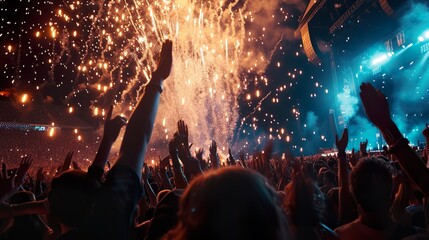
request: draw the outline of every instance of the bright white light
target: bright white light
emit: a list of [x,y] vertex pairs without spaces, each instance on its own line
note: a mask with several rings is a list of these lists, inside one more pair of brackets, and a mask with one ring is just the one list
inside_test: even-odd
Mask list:
[[424,37],[427,39],[429,39],[429,30],[428,30],[424,32]]
[[423,42],[424,41],[424,37],[423,36],[419,36],[418,39],[419,42]]
[[384,54],[380,55],[376,57],[372,60],[372,65],[375,65],[386,62],[388,60],[389,56],[387,54]]

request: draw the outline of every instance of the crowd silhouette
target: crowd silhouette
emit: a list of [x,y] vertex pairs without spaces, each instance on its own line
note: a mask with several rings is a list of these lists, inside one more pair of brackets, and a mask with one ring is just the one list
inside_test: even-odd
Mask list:
[[[120,116],[112,117],[113,106],[109,109],[104,125],[104,133],[97,152],[87,169],[73,159],[73,152],[68,152],[63,164],[50,175],[32,160],[43,156],[25,155],[18,166],[10,170],[3,161],[0,177],[0,239],[251,239],[414,239],[429,239],[427,201],[429,194],[429,173],[426,165],[429,148],[419,154],[412,149],[391,118],[388,102],[385,95],[368,83],[360,85],[360,95],[367,117],[380,131],[389,147],[378,153],[367,153],[367,142],[362,142],[359,151],[347,153],[348,137],[347,128],[335,142],[337,152],[336,156],[287,157],[283,158],[273,155],[273,144],[267,143],[263,151],[254,153],[247,157],[243,153],[236,159],[230,149],[226,164],[221,164],[215,140],[210,146],[208,159],[204,159],[204,149],[191,152],[188,127],[184,121],[178,120],[177,131],[168,145],[169,154],[153,165],[146,162],[145,157],[163,89],[163,81],[168,79],[172,66],[172,41],[166,40],[162,46],[158,65],[145,89],[144,93],[128,121]],[[117,159],[112,167],[108,161],[112,146],[124,126],[125,132]],[[427,125],[422,134],[429,142],[429,129]]]

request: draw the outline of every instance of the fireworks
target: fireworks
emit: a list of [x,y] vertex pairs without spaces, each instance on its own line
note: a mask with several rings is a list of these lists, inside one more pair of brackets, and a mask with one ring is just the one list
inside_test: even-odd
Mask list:
[[[69,3],[56,12],[59,22],[51,24],[50,31],[53,38],[61,38],[63,50],[56,58],[67,57],[69,53],[78,50],[81,62],[76,66],[77,76],[74,80],[78,86],[69,96],[69,101],[73,103],[75,97],[79,98],[82,92],[97,88],[99,94],[92,104],[93,116],[103,116],[101,107],[109,95],[113,95],[121,113],[132,111],[138,99],[145,81],[150,78],[151,71],[156,67],[156,60],[160,45],[166,39],[172,39],[174,43],[174,59],[172,75],[165,83],[167,89],[163,95],[153,138],[155,140],[168,139],[168,133],[174,133],[177,119],[182,118],[188,124],[192,135],[192,141],[201,146],[209,145],[210,139],[216,139],[219,145],[225,147],[231,143],[233,133],[238,117],[238,96],[240,92],[240,71],[251,62],[252,68],[264,67],[265,56],[252,61],[253,52],[249,51],[243,55],[243,49],[245,37],[245,18],[251,17],[251,13],[245,13],[245,5],[240,6],[236,3],[226,3],[222,1],[202,2],[198,3],[190,0],[174,1],[116,1],[106,4],[102,1],[94,1],[85,5],[78,2]],[[76,15],[90,7],[94,8],[90,16]],[[75,36],[81,36],[80,44],[70,43],[78,41]],[[65,30],[61,31],[56,29],[65,26]],[[77,25],[82,28],[76,30]]]
[[[272,110],[271,106],[287,103],[286,109],[298,109],[291,116],[299,121],[299,97],[290,94],[304,75],[301,68],[286,62],[284,58],[305,59],[305,55],[300,54],[302,46],[286,47],[293,40],[291,24],[298,19],[288,12],[289,9],[296,9],[295,5],[272,0],[262,2],[252,1],[225,1],[215,0],[198,2],[189,0],[127,1],[120,0],[108,1],[95,0],[82,2],[68,0],[59,2],[44,2],[42,7],[29,8],[22,12],[22,16],[30,16],[31,21],[11,22],[21,25],[23,41],[17,41],[17,37],[12,37],[3,45],[5,54],[14,65],[8,65],[2,75],[14,85],[16,80],[33,84],[38,93],[48,100],[51,96],[65,103],[65,112],[78,116],[84,111],[95,118],[102,118],[107,107],[113,102],[116,114],[127,117],[134,108],[151,73],[155,68],[161,44],[166,38],[174,41],[174,54],[173,72],[165,84],[152,141],[165,144],[176,130],[176,121],[181,118],[188,124],[194,146],[207,147],[212,139],[216,139],[221,151],[234,144],[238,150],[250,146],[246,138],[258,139],[258,144],[266,138],[290,140],[293,133],[286,124],[290,116]],[[290,67],[284,75],[269,79],[263,72],[271,62],[278,72]]]

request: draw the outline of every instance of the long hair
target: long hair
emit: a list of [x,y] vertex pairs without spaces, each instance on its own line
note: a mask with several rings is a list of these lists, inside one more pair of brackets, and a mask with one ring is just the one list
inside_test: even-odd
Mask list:
[[275,191],[268,184],[263,176],[251,170],[237,167],[226,167],[200,176],[194,180],[186,190],[181,200],[179,212],[179,224],[167,234],[166,239],[279,239],[287,239],[287,222],[278,202],[278,197]]

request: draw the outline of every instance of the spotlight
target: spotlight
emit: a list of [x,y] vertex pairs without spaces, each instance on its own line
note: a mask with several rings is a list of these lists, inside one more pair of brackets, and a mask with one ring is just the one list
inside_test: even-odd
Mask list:
[[429,39],[429,30],[428,30],[424,32],[424,37],[427,39]]
[[424,37],[423,36],[419,36],[418,39],[419,42],[423,42],[424,41]]
[[379,55],[375,57],[374,57],[371,63],[373,64],[371,65],[376,65],[386,62],[388,60],[389,56],[388,54],[381,54],[383,55]]

